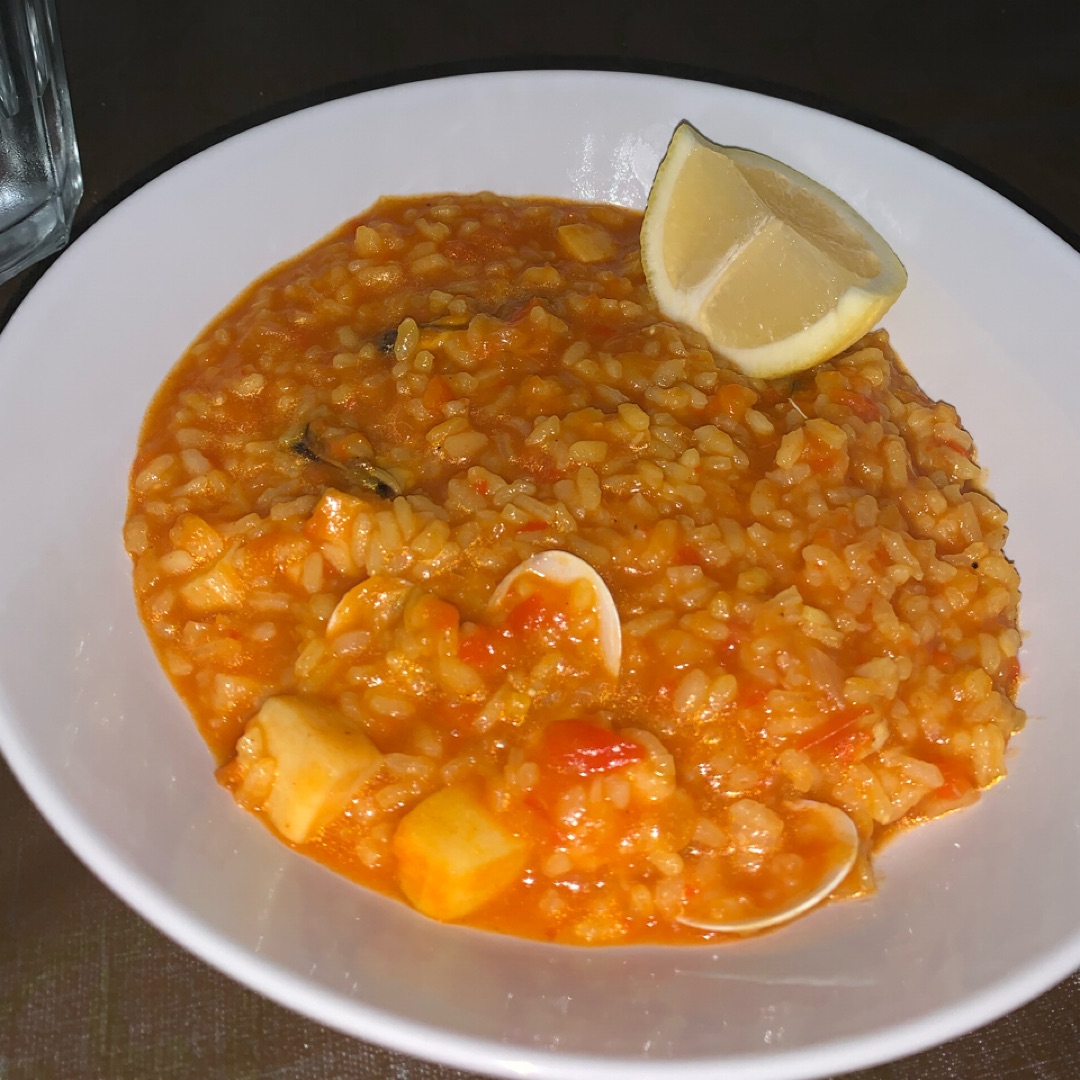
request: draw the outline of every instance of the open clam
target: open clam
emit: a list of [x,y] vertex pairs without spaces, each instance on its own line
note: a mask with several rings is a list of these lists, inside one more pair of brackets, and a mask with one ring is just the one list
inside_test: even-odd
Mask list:
[[702,930],[741,934],[752,933],[791,921],[821,903],[841,884],[853,867],[859,851],[859,834],[853,821],[845,812],[832,805],[810,800],[787,803],[788,828],[797,832],[810,857],[804,860],[806,872],[798,881],[771,892],[767,898],[739,897],[739,904],[720,907],[705,894],[692,900],[677,921]]
[[605,669],[617,679],[621,663],[622,643],[621,622],[612,594],[596,570],[582,559],[566,551],[549,550],[531,556],[508,573],[496,587],[488,604],[494,610],[502,605],[516,582],[524,576],[531,575],[565,586],[575,586],[580,582],[591,591],[591,605],[597,621],[599,645]]
[[331,638],[347,631],[361,628],[379,630],[387,628],[404,610],[412,586],[404,579],[377,573],[365,579],[347,591],[333,610],[326,628],[327,637]]

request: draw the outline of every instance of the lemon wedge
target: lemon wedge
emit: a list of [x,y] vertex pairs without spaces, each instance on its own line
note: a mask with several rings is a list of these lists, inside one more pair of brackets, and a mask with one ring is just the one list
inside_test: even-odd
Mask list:
[[646,279],[663,315],[700,331],[715,350],[751,377],[768,378],[807,369],[845,349],[871,329],[896,300],[908,282],[905,269],[886,241],[838,195],[785,164],[752,150],[716,145],[684,121],[676,129],[652,184],[641,230],[641,256]]

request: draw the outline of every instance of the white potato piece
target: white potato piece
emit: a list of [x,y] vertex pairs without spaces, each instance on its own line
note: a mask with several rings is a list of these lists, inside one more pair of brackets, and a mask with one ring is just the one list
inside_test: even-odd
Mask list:
[[312,698],[285,695],[269,698],[248,724],[246,731],[261,740],[262,754],[274,762],[274,779],[262,807],[274,827],[287,839],[295,843],[307,842],[344,809],[352,797],[381,764],[382,755],[370,739],[340,712]]
[[243,595],[243,586],[235,569],[227,560],[227,557],[220,560],[207,570],[184,585],[180,590],[181,597],[193,611],[202,614],[232,610],[240,606]]
[[423,800],[402,819],[393,838],[393,849],[398,863],[399,883],[408,900],[423,914],[445,921],[463,917],[493,899],[515,881],[524,867],[528,845],[505,828],[472,790],[461,787],[445,788]]

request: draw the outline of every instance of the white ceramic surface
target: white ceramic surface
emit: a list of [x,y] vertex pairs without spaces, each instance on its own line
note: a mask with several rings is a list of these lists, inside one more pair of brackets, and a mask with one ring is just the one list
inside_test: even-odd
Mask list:
[[[951,1037],[1017,1006],[1080,966],[1080,725],[1074,723],[1080,672],[1073,655],[1080,586],[1077,568],[1080,368],[1075,361],[1075,305],[1080,292],[1080,256],[1014,206],[953,169],[881,135],[789,103],[713,86],[619,73],[502,73],[403,86],[334,102],[276,121],[204,152],[140,190],[82,236],[44,276],[0,337],[0,459],[6,463],[0,550],[0,746],[29,794],[59,833],[115,892],[188,949],[269,997],[345,1032],[447,1063],[508,1076],[631,1077],[723,1075],[731,1080],[810,1077],[890,1059]],[[135,614],[121,534],[128,468],[143,411],[160,380],[199,329],[248,281],[387,193],[483,189],[641,204],[671,129],[684,116],[717,141],[747,145],[781,158],[842,193],[889,239],[908,267],[911,285],[886,320],[896,345],[927,391],[955,402],[976,438],[996,493],[1013,515],[1009,551],[1023,572],[1027,727],[1009,752],[1011,775],[976,807],[897,840],[880,861],[881,892],[870,901],[831,906],[771,936],[721,947],[562,949],[434,924],[287,851],[213,783],[210,757],[158,668]]]

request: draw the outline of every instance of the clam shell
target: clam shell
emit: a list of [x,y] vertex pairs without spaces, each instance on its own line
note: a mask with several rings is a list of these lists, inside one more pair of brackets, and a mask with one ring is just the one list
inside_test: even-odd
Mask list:
[[548,550],[531,556],[508,573],[496,587],[489,602],[491,608],[500,607],[513,584],[521,575],[530,574],[564,585],[579,580],[588,582],[595,598],[594,606],[599,627],[599,642],[605,668],[616,679],[621,665],[622,642],[621,624],[617,608],[611,593],[606,584],[594,568],[582,559],[566,551]]
[[755,932],[791,921],[824,901],[841,883],[852,869],[858,855],[860,838],[853,820],[843,811],[832,805],[810,800],[799,800],[787,804],[787,809],[795,813],[816,813],[838,841],[838,856],[829,862],[821,879],[808,890],[794,898],[787,907],[764,914],[741,919],[717,919],[699,918],[691,914],[683,914],[676,920],[686,925],[705,930],[742,934]]

